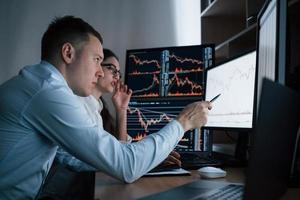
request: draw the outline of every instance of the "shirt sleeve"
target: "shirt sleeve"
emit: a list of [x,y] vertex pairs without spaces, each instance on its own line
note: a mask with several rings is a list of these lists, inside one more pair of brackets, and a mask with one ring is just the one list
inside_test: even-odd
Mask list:
[[74,171],[80,172],[83,171],[96,171],[98,170],[76,158],[61,148],[58,148],[55,158],[64,166]]
[[63,88],[58,87],[51,90],[40,91],[30,102],[24,112],[24,122],[36,130],[36,134],[40,134],[52,141],[74,156],[98,170],[103,171],[117,178],[126,182],[133,182],[163,161],[174,148],[182,137],[184,133],[182,126],[175,119],[156,133],[152,134],[140,141],[135,143],[123,144],[119,142],[116,138],[104,130],[91,120],[88,115],[83,106],[75,95]]

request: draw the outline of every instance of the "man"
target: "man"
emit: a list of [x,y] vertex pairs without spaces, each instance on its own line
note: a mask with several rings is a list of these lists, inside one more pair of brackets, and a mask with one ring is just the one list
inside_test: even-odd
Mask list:
[[105,172],[119,179],[129,183],[134,181],[164,160],[173,149],[187,130],[203,126],[207,120],[207,113],[211,106],[209,102],[197,102],[189,105],[180,113],[178,117],[158,132],[147,137],[139,142],[130,144],[123,144],[111,135],[99,127],[89,117],[82,104],[75,95],[86,96],[90,95],[99,77],[103,76],[101,65],[103,58],[102,39],[99,33],[81,19],[67,16],[62,18],[58,18],[50,24],[42,39],[42,60],[40,64],[26,67],[20,71],[19,75],[9,80],[0,86],[0,178],[0,199],[34,199],[48,172],[56,152],[58,145],[82,161],[97,169]]
[[[108,49],[103,49],[104,59],[103,57],[102,68],[104,73],[104,77],[99,78],[97,83],[93,90],[92,95],[85,97],[79,97],[89,115],[89,118],[107,131],[114,134],[117,139],[124,143],[131,143],[131,138],[127,133],[127,110],[132,92],[121,80],[120,65],[119,60],[115,53]],[[75,200],[77,199],[94,200],[94,172],[96,169],[89,166],[83,162],[75,158],[61,148],[58,148],[55,159],[41,190],[38,199],[48,199],[65,200],[70,199]],[[106,108],[104,101],[101,99],[102,94],[112,93],[112,97],[111,99],[116,110],[116,122],[113,119]],[[175,164],[181,167],[180,155],[173,150],[166,160],[157,167],[172,165]]]

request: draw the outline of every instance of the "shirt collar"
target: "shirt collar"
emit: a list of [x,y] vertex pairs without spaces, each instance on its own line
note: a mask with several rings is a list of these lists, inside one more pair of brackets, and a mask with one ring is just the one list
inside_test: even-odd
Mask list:
[[89,105],[92,110],[96,111],[101,112],[103,108],[103,104],[101,100],[99,99],[98,101],[93,95],[89,95],[91,96],[83,97]]
[[44,60],[43,59],[40,63],[46,70],[50,72],[52,78],[53,78],[59,81],[65,85],[73,92],[69,86],[68,86],[67,82],[64,77],[61,73],[55,66],[48,62]]
[[91,94],[91,98],[93,102],[96,107],[96,110],[97,108],[98,112],[101,112],[103,108],[103,104],[100,98],[98,99],[97,99],[92,95]]

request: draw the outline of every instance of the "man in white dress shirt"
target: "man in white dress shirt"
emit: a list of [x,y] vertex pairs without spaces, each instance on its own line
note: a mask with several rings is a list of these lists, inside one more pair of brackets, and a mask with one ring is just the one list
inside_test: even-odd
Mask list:
[[[90,96],[86,97],[78,97],[83,104],[90,118],[101,127],[113,134],[121,142],[131,142],[131,138],[127,133],[127,110],[132,91],[126,85],[121,82],[121,76],[119,60],[117,56],[110,49],[103,49],[104,57],[102,64],[104,75],[104,77],[99,78],[97,83]],[[59,200],[72,199],[72,200],[79,199],[94,200],[94,184],[95,180],[94,175],[95,168],[88,166],[83,162],[72,156],[61,148],[59,148],[52,166],[41,191],[38,199],[50,199],[50,198]],[[112,101],[116,111],[116,116],[117,120],[116,127],[114,127],[114,121],[107,109],[105,108],[102,95],[112,92]],[[159,167],[174,164],[181,166],[180,156],[177,152],[172,151],[165,161],[162,162]]]
[[159,131],[136,143],[125,144],[121,143],[114,137],[105,131],[90,119],[82,104],[75,95],[86,96],[91,94],[99,77],[103,77],[103,71],[101,65],[103,58],[102,38],[96,30],[81,19],[70,16],[55,19],[49,26],[42,39],[42,61],[38,64],[24,67],[17,76],[12,78],[0,86],[0,187],[0,199],[34,199],[48,172],[59,145],[74,156],[96,169],[129,183],[136,180],[165,159],[181,139],[185,131],[203,126],[207,120],[207,114],[212,105],[208,102],[197,102],[189,105],[171,122]]

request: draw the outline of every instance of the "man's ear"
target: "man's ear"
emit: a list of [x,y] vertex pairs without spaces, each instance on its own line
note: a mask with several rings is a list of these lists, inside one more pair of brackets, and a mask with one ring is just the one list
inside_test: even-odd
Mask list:
[[73,60],[75,56],[75,48],[71,45],[73,44],[68,43],[64,43],[66,44],[63,44],[61,51],[62,55],[62,58],[65,63],[70,64]]

